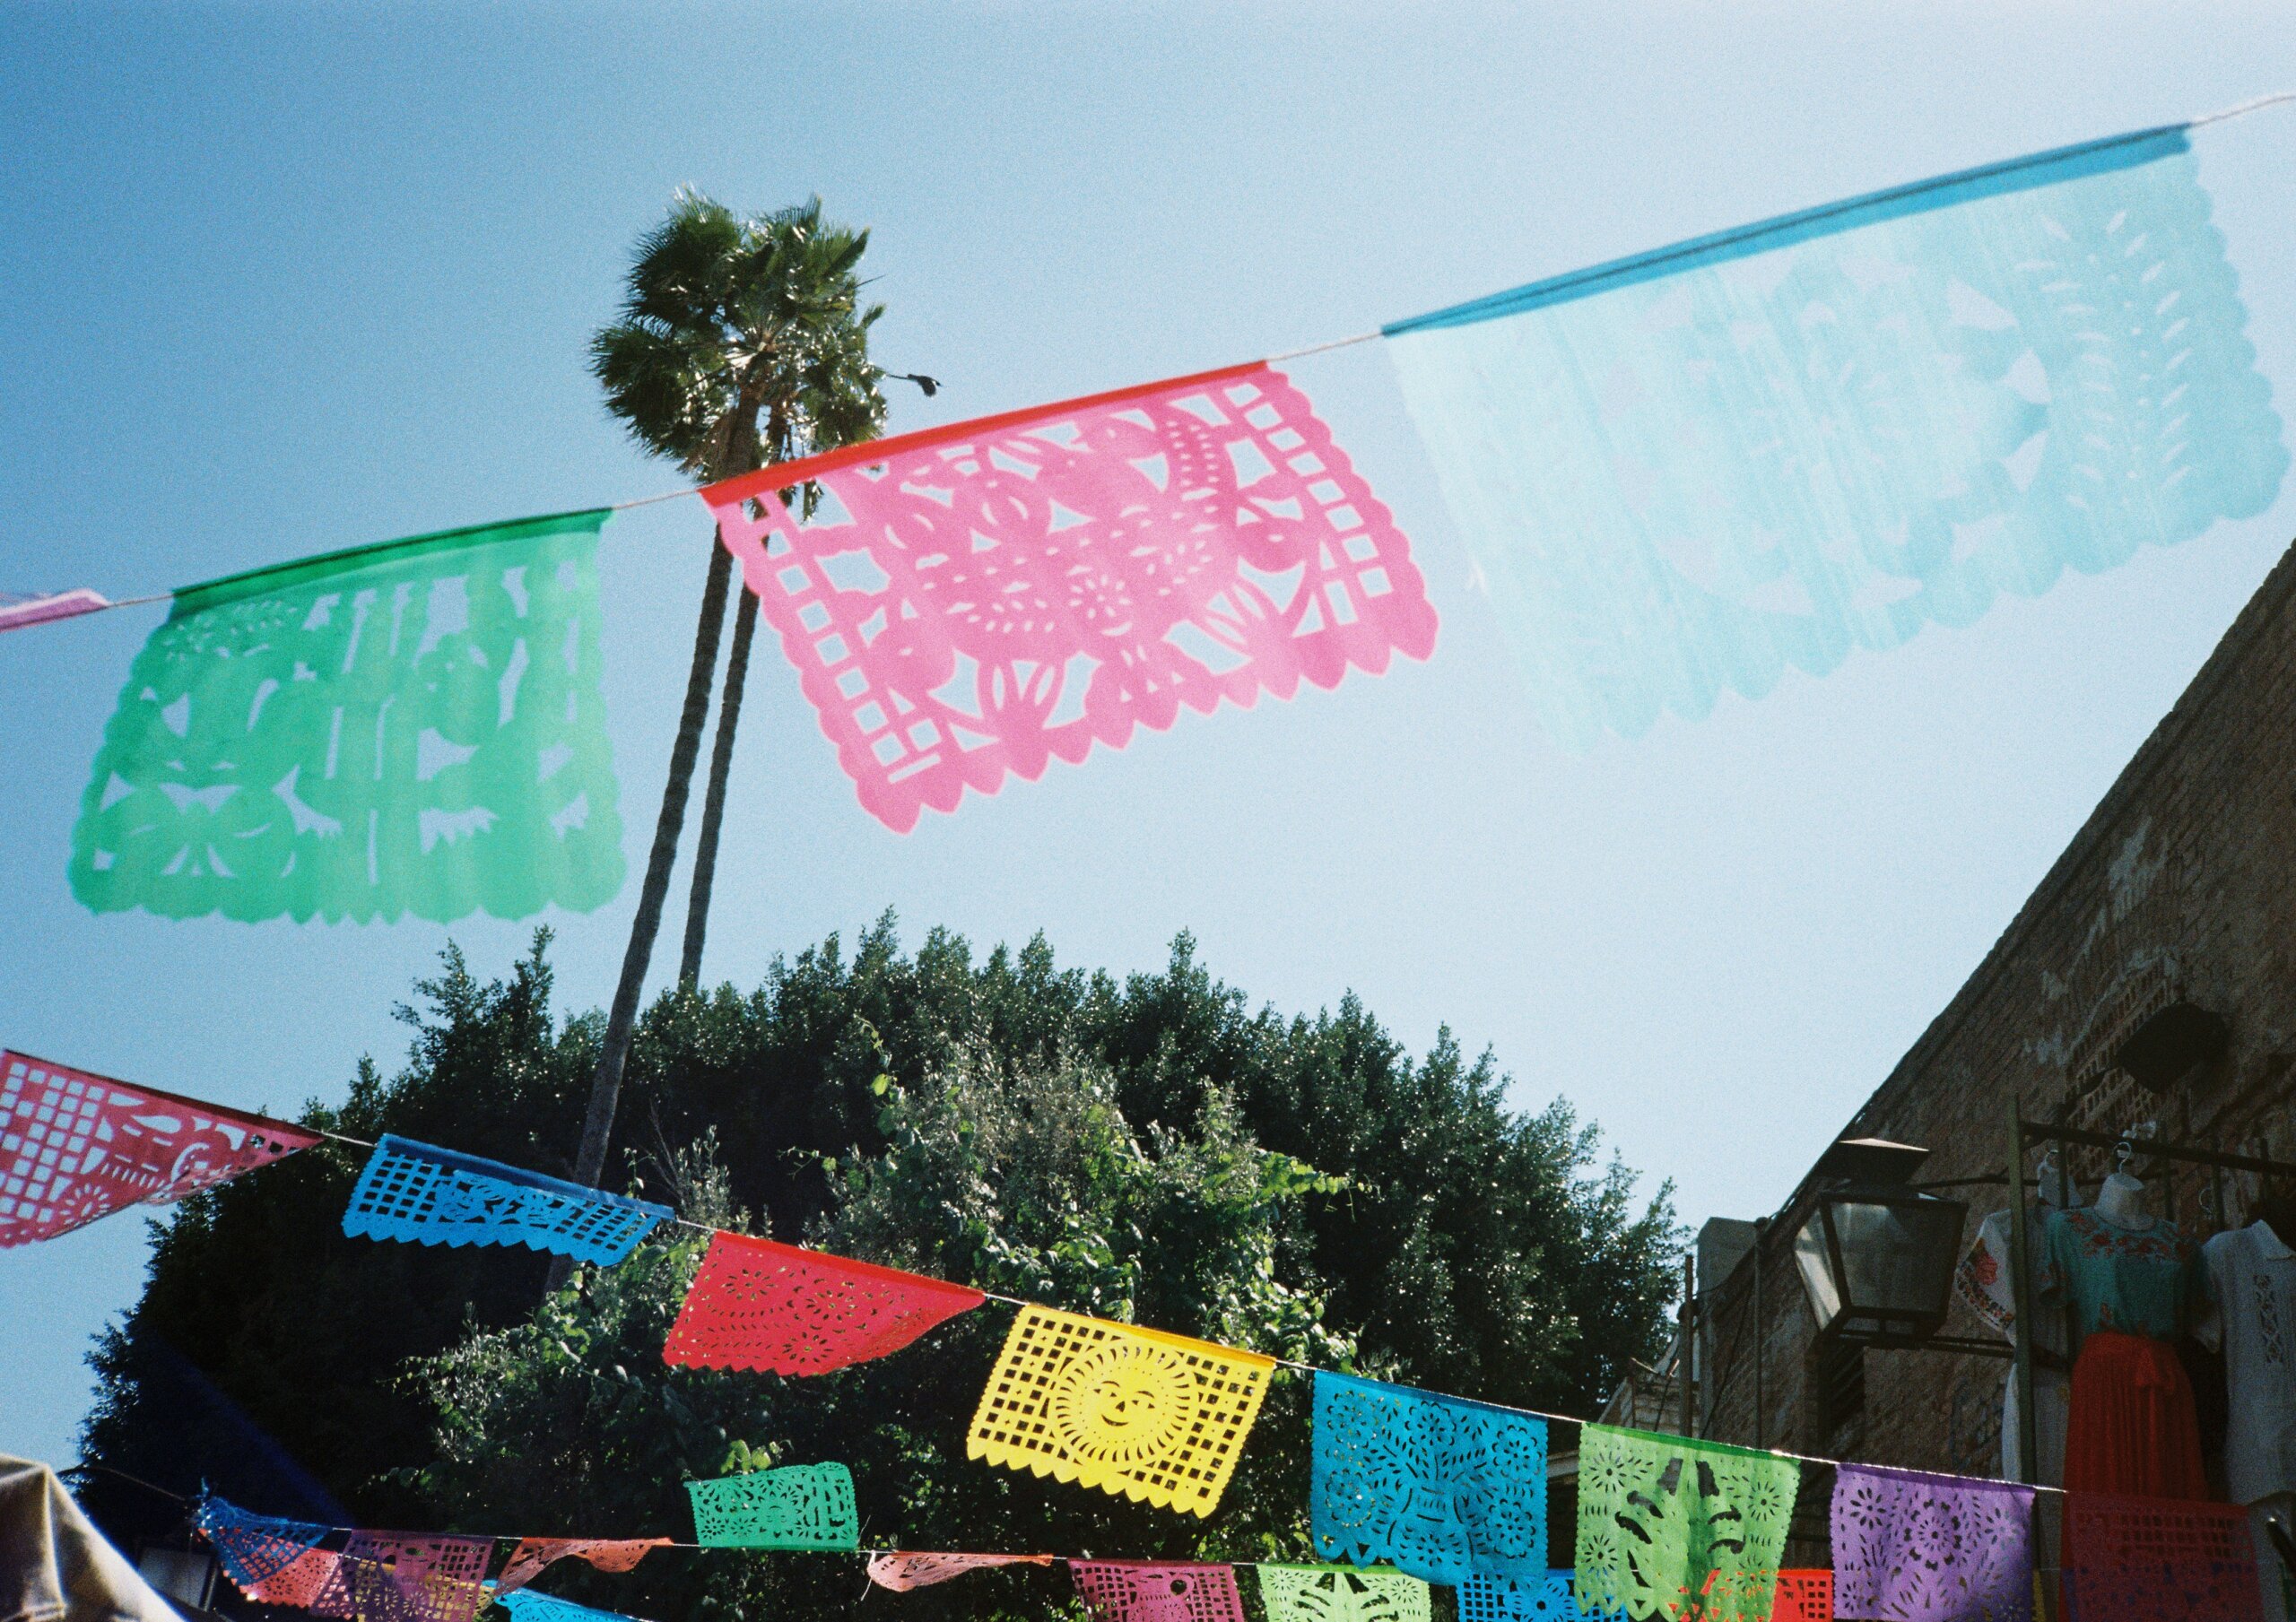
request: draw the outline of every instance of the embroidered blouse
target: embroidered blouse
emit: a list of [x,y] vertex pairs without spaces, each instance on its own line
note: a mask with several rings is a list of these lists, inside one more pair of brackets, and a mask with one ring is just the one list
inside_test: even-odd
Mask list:
[[2198,1248],[2170,1222],[2159,1218],[2144,1231],[2128,1231],[2106,1221],[2090,1206],[2053,1212],[2048,1219],[2048,1244],[2037,1286],[2042,1299],[2067,1305],[2082,1339],[2100,1330],[2163,1340],[2173,1340],[2192,1327],[2206,1306],[2205,1279]]

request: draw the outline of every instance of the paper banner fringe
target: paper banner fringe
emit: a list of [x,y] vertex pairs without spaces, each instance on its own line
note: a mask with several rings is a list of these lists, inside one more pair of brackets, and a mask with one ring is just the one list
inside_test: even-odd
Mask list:
[[660,1222],[674,1218],[669,1209],[386,1133],[376,1148],[353,1191],[342,1224],[346,1235],[448,1246],[517,1245],[601,1265],[618,1263]]

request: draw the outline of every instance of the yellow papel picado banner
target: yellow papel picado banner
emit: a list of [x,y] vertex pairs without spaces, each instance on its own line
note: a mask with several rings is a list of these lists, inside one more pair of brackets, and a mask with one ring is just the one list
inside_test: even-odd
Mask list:
[[1031,1305],[1021,1310],[996,1364],[968,1435],[968,1457],[1204,1516],[1214,1511],[1260,1408],[1274,1361],[1265,1357],[1184,1337]]

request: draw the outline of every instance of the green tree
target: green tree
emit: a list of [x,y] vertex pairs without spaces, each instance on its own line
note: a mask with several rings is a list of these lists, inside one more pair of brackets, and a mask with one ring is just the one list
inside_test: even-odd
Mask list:
[[[1465,1061],[1448,1037],[1413,1060],[1352,1000],[1310,1019],[1259,1010],[1205,971],[1183,936],[1163,970],[1124,979],[1059,967],[1043,940],[980,956],[944,931],[904,952],[887,917],[846,950],[835,938],[780,963],[752,993],[676,988],[654,1003],[632,1043],[626,1185],[673,1201],[700,1221],[763,1231],[1023,1297],[1505,1402],[1587,1413],[1632,1358],[1657,1351],[1681,1239],[1663,1193],[1646,1202],[1562,1105],[1516,1115],[1492,1060]],[[672,1534],[684,1526],[682,1481],[766,1459],[852,1464],[871,1540],[1129,1555],[1299,1553],[1308,1439],[1305,1385],[1279,1381],[1222,1511],[1206,1524],[964,1460],[961,1436],[1011,1309],[991,1303],[885,1360],[806,1381],[665,1367],[659,1349],[698,1256],[697,1235],[675,1229],[619,1269],[587,1271],[533,1310],[538,1257],[345,1240],[337,1224],[356,1158],[329,1147],[197,1197],[163,1227],[144,1297],[97,1356],[104,1400],[86,1435],[89,1458],[185,1491],[203,1475],[257,1509],[301,1508],[264,1459],[293,1464],[367,1523]],[[362,1138],[387,1129],[553,1172],[574,1152],[564,1110],[597,1053],[598,1017],[554,1025],[541,949],[502,984],[476,984],[457,959],[426,986],[411,1064],[388,1082],[368,1071],[335,1125]],[[851,1599],[857,1575],[845,1561],[718,1555],[651,1557],[633,1579],[555,1573],[552,1589],[665,1621]],[[949,1585],[905,1606],[1041,1609],[1060,1587],[1022,1571]],[[172,1357],[206,1385],[193,1401],[161,1366]]]
[[[868,233],[823,221],[818,197],[802,206],[745,219],[697,192],[681,191],[665,220],[639,242],[620,317],[594,336],[591,360],[611,410],[646,448],[709,482],[874,437],[885,409],[866,345],[883,306],[862,307],[857,270]],[[604,1167],[634,1021],[662,916],[706,712],[732,566],[721,536],[711,553],[689,681],[650,855],[588,1100],[575,1177],[595,1185]],[[740,592],[698,843],[679,981],[698,983],[726,790],[757,612],[754,594]]]

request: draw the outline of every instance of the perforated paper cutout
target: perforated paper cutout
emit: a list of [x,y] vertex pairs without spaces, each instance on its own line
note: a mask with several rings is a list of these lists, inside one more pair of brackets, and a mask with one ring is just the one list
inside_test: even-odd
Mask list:
[[333,1566],[334,1556],[317,1548],[331,1531],[328,1526],[255,1514],[210,1493],[202,1496],[195,1511],[196,1522],[211,1545],[224,1573],[248,1598],[264,1602],[308,1606]]
[[2064,1587],[2072,1622],[2260,1622],[2264,1612],[2248,1514],[2242,1506],[2071,1491],[2066,1497],[2065,1544],[2068,1557]]
[[604,1610],[526,1590],[502,1591],[498,1588],[493,1599],[509,1611],[515,1622],[638,1622],[623,1613]]
[[722,1231],[715,1234],[663,1350],[665,1363],[697,1366],[765,1370],[790,1375],[824,1373],[896,1351],[946,1320],[979,1305],[986,1297],[976,1290],[910,1273]]
[[852,1549],[858,1547],[857,1507],[850,1472],[842,1463],[829,1462],[774,1469],[712,1480],[687,1481],[698,1541],[702,1547],[796,1549]]
[[378,1145],[354,1188],[343,1220],[345,1235],[453,1246],[516,1245],[607,1266],[622,1261],[658,1223],[674,1217],[669,1209],[386,1133]]
[[498,1598],[520,1589],[553,1562],[564,1557],[579,1557],[601,1572],[622,1574],[633,1570],[650,1549],[668,1546],[670,1540],[587,1540],[522,1538],[494,1585]]
[[1246,1622],[1231,1566],[1076,1561],[1067,1563],[1076,1589],[1096,1622]]
[[309,1609],[335,1575],[341,1557],[337,1552],[315,1548],[260,1583],[241,1587],[247,1597],[258,1602]]
[[873,1583],[891,1592],[907,1592],[940,1583],[974,1570],[1018,1564],[1049,1566],[1053,1556],[898,1551],[872,1556],[867,1564],[867,1574]]
[[0,1249],[57,1236],[132,1203],[169,1203],[317,1143],[320,1138],[306,1129],[124,1083],[15,1053],[0,1051]]
[[624,876],[616,787],[604,718],[596,537],[609,514],[598,510],[418,536],[267,568],[177,592],[171,613],[135,658],[84,790],[68,870],[74,896],[97,913],[143,907],[161,915],[392,921],[406,915],[448,923],[475,911],[523,919],[551,905],[587,912],[613,898]]
[[1390,1570],[1359,1570],[1352,1566],[1293,1565],[1262,1563],[1255,1566],[1262,1604],[1269,1622],[1431,1622],[1431,1600],[1428,1585],[1415,1578]]
[[1834,1598],[1835,1573],[1830,1569],[1781,1569],[1770,1622],[1831,1622],[1837,1614]]
[[[1302,680],[1328,690],[1352,667],[1378,675],[1396,653],[1425,659],[1438,629],[1406,541],[1298,389],[1281,373],[1253,365],[970,423],[767,470],[703,491],[865,807],[891,828],[908,831],[925,807],[951,811],[967,789],[993,794],[1009,774],[1034,781],[1053,757],[1080,762],[1096,742],[1120,749],[1138,726],[1168,729],[1183,706],[1208,715],[1224,700],[1249,707],[1262,692],[1289,699]],[[828,494],[812,521],[797,522],[775,493],[805,479]]]
[[1318,1555],[1366,1566],[1384,1561],[1426,1581],[1457,1585],[1476,1573],[1543,1581],[1547,1570],[1544,1509],[1547,1435],[1544,1421],[1525,1414],[1396,1385],[1318,1371],[1316,1376],[1310,1522]]
[[994,1366],[967,1437],[967,1456],[1205,1517],[1214,1511],[1265,1397],[1273,1358],[1183,1337],[1031,1305],[1021,1310]]
[[1958,1622],[1964,1618],[1993,1622],[2028,1622],[2033,1598],[2031,1540],[2034,1489],[2013,1483],[1958,1479],[1843,1463],[1838,1470],[1832,1499],[1833,1603],[1839,1616],[1887,1622]]
[[1536,1579],[1474,1575],[1457,1586],[1456,1598],[1460,1622],[1576,1622],[1591,1614],[1579,1608],[1573,1592],[1572,1574],[1569,1569],[1549,1570]]
[[471,1622],[482,1600],[482,1585],[491,1548],[491,1539],[409,1535],[361,1531],[352,1534],[334,1569],[309,1608],[317,1616],[353,1618],[357,1622]]
[[1969,626],[2005,594],[2034,597],[2072,572],[2093,574],[2271,507],[2289,462],[2234,276],[2183,129],[2096,143],[1731,230],[1392,326],[1387,348],[1451,510],[1549,730],[1571,747],[1647,732],[1663,712],[1698,721],[1726,690],[1759,699],[1790,669],[1823,676],[1857,650],[1897,647],[1928,625]]
[[1690,1622],[1767,1622],[1774,1601],[1783,1548],[1799,1480],[1798,1463],[1774,1454],[1590,1424],[1581,1428],[1575,1593],[1581,1606],[1597,1614],[1641,1619],[1663,1616]]

